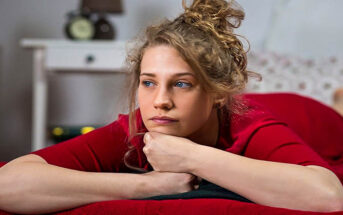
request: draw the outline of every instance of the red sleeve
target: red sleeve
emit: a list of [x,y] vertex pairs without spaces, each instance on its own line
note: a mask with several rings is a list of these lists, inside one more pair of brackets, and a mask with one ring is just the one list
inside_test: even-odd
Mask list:
[[262,160],[273,161],[277,162],[297,164],[305,166],[308,165],[316,165],[324,167],[333,170],[326,161],[325,161],[314,151],[294,132],[285,125],[275,124],[259,128],[250,139],[245,151],[244,155],[251,158]]
[[116,121],[108,125],[88,133],[63,142],[31,153],[38,155],[45,159],[50,164],[71,169],[93,172],[118,172],[125,168],[123,161],[123,157],[128,148],[126,143],[127,139],[127,136],[122,127],[117,121]]

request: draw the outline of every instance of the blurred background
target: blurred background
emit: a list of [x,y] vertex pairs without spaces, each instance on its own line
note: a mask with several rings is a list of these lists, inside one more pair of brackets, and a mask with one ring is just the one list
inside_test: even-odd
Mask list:
[[[341,8],[343,8],[343,1],[339,0],[325,1],[321,0],[238,0],[246,13],[246,18],[241,27],[236,33],[243,35],[250,41],[249,69],[259,72],[266,78],[260,83],[252,81],[249,85],[247,91],[265,92],[276,91],[286,92],[291,91],[310,96],[330,106],[333,105],[333,95],[343,84],[343,29]],[[66,40],[65,27],[69,20],[67,14],[80,8],[80,2],[76,0],[0,0],[0,161],[7,161],[30,152],[32,140],[33,84],[33,50],[24,48],[22,43],[23,39],[46,39],[55,41]],[[48,84],[48,101],[47,122],[48,126],[61,125],[67,126],[80,125],[105,125],[116,119],[118,113],[125,112],[123,93],[125,75],[121,73],[71,73],[50,74]],[[131,39],[146,26],[164,17],[173,18],[182,12],[181,0],[122,0],[120,10],[107,14],[106,19],[114,28],[114,35],[109,35],[108,41],[113,40],[120,43]]]

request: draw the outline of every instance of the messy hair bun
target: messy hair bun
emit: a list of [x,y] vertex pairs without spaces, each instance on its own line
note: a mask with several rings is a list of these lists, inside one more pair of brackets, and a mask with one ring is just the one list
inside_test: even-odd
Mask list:
[[182,4],[185,11],[183,15],[185,18],[185,22],[192,24],[197,27],[202,28],[209,31],[213,33],[219,32],[220,33],[224,33],[227,31],[232,32],[232,28],[238,28],[245,16],[242,8],[233,0],[229,2],[222,0],[194,0],[191,6],[187,7],[186,0],[183,0]]

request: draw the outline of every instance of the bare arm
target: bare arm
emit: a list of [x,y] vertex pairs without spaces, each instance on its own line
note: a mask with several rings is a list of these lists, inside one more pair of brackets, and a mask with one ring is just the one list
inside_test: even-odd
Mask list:
[[343,210],[343,187],[336,175],[329,170],[318,166],[302,166],[290,164],[266,161],[257,160],[237,155],[213,148],[199,145],[192,154],[190,172],[205,179],[244,196],[257,203],[270,206],[287,208],[300,210],[321,211],[334,211]]
[[[26,155],[10,162],[0,169],[0,185],[1,189],[0,196],[0,209],[10,212],[17,213],[49,213],[81,206],[85,204],[101,201],[121,199],[143,198],[156,195],[176,193],[188,191],[193,188],[189,186],[191,180],[193,179],[190,174],[170,173],[162,174],[158,173],[140,174],[116,173],[97,173],[77,171],[47,164],[45,160],[39,156],[35,155]],[[167,181],[166,176],[169,184],[163,184],[163,181]]]

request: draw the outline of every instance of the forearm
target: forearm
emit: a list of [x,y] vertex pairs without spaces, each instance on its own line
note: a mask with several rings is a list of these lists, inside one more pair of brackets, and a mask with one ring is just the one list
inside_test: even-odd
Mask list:
[[6,166],[0,169],[1,183],[0,208],[7,211],[17,213],[48,213],[76,207],[89,203],[108,200],[120,199],[141,198],[147,196],[143,191],[141,187],[145,187],[141,175],[120,173],[97,173],[83,172],[59,167],[42,163],[24,162],[20,164],[16,164],[15,168]]
[[318,172],[313,169],[306,167],[297,165],[273,162],[257,160],[248,158],[205,146],[199,146],[192,159],[191,172],[194,174],[225,188],[235,192],[257,203],[270,206],[280,207],[303,210],[315,210],[319,211],[325,209],[332,203],[337,202],[336,193],[330,189],[337,188],[342,194],[342,186],[338,180],[325,180],[325,177],[319,176]]

